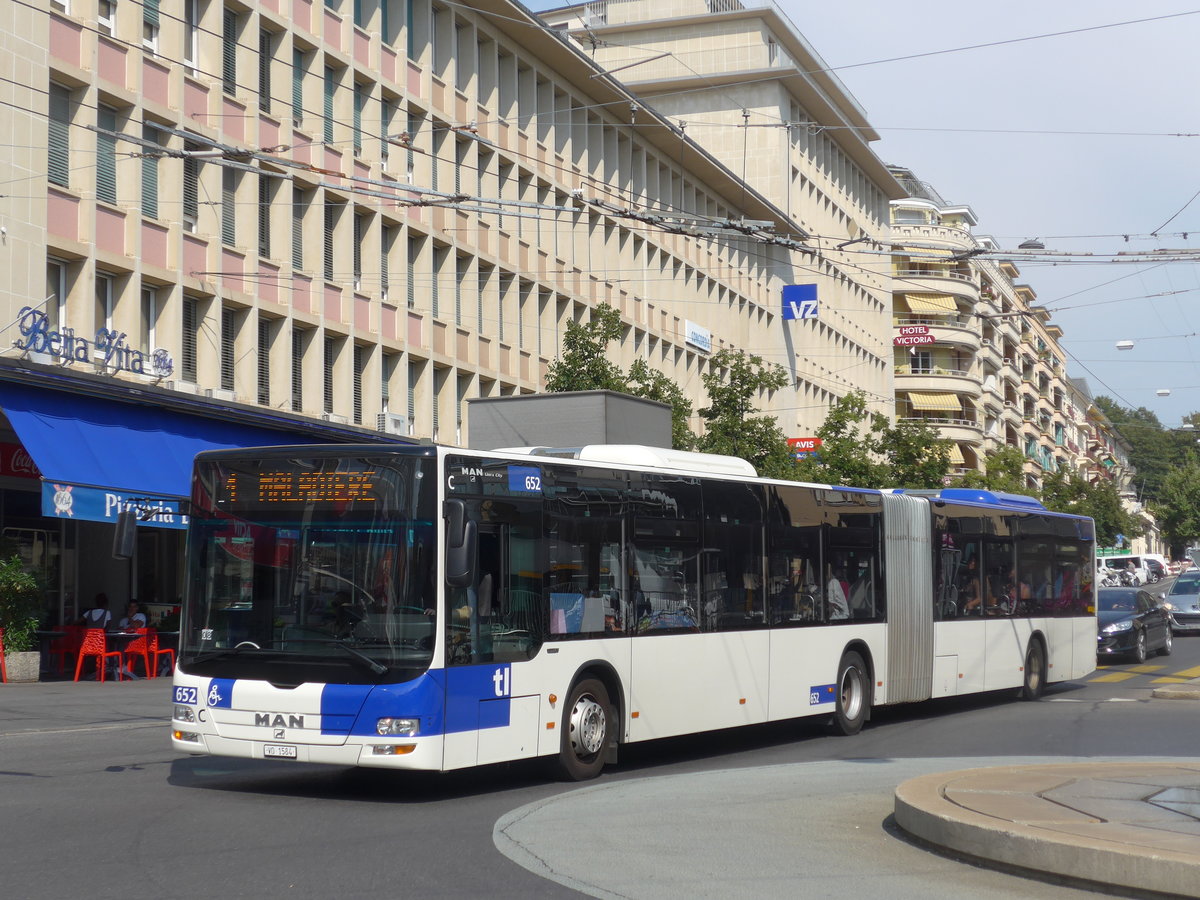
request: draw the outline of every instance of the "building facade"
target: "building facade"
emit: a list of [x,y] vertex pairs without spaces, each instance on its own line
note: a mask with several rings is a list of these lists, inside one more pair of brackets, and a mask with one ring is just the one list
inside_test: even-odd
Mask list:
[[[139,459],[143,412],[160,415],[175,450],[271,441],[431,439],[466,444],[468,399],[537,392],[569,322],[584,320],[599,302],[618,308],[627,329],[616,353],[622,366],[642,358],[674,380],[699,408],[710,357],[724,347],[744,349],[786,366],[793,383],[758,400],[792,432],[811,432],[834,397],[864,386],[879,403],[892,392],[886,348],[889,287],[887,265],[846,266],[835,244],[887,235],[886,203],[899,189],[865,146],[874,135],[836,80],[799,85],[810,58],[795,48],[769,101],[789,117],[760,147],[758,129],[739,132],[750,153],[733,154],[647,104],[578,45],[517,5],[493,0],[466,5],[422,1],[43,0],[0,7],[6,99],[0,118],[17,145],[0,160],[5,196],[0,312],[8,337],[0,361],[0,406],[6,415],[0,437],[40,470],[0,518],[31,559],[35,540],[54,544],[57,615],[65,621],[102,589],[115,599],[177,596],[177,537],[125,564],[112,562],[77,505],[69,516],[53,503],[95,489],[149,507],[187,496],[186,464],[152,486]],[[86,442],[85,426],[110,418],[125,437],[108,448],[114,465],[86,470],[52,453],[57,432],[36,414],[49,407]],[[781,297],[793,285],[815,285],[820,315],[792,320]],[[94,527],[111,528],[109,515],[95,514]],[[147,514],[145,533],[163,524]],[[160,583],[139,588],[151,570]]]

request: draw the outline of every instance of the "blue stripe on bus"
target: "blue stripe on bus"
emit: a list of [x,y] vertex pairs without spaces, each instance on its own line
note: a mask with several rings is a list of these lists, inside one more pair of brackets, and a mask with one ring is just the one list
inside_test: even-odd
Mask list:
[[512,684],[512,670],[509,664],[466,666],[430,671],[410,682],[375,686],[365,685],[325,685],[321,692],[322,734],[375,735],[377,719],[385,717],[418,717],[421,721],[421,735],[432,735],[506,727],[510,724]]
[[810,687],[809,701],[810,705],[820,705],[835,702],[836,696],[836,684],[814,686]]

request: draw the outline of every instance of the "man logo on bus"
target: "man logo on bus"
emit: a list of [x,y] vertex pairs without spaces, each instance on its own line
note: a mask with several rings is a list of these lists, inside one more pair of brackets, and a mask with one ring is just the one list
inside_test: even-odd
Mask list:
[[511,695],[511,666],[504,666],[495,670],[492,677],[494,688],[495,697],[505,697]]

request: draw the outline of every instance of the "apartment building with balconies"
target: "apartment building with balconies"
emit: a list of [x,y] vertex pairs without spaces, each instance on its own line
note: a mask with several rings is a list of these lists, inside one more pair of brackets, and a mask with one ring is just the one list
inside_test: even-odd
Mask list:
[[1037,488],[1046,472],[1077,464],[1080,437],[1060,340],[1062,333],[1031,287],[1019,282],[1020,272],[1015,262],[998,255],[1000,248],[990,239],[970,232],[978,222],[970,207],[950,204],[908,169],[892,168],[910,196],[892,203],[894,288],[893,324],[897,417],[923,422],[951,441],[951,464],[958,471],[984,468],[988,454],[1005,445],[1019,448],[1026,458],[1025,471],[1030,487]]

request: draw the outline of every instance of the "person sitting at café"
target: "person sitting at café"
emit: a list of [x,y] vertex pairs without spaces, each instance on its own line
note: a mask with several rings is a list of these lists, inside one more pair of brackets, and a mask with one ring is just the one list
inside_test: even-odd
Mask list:
[[101,592],[96,595],[93,606],[84,613],[80,620],[80,624],[87,627],[107,629],[112,620],[112,615],[108,608],[109,602],[105,593]]
[[147,627],[147,619],[144,613],[141,612],[137,601],[130,601],[127,607],[126,616],[119,621],[118,626],[122,631],[132,631],[136,629]]

